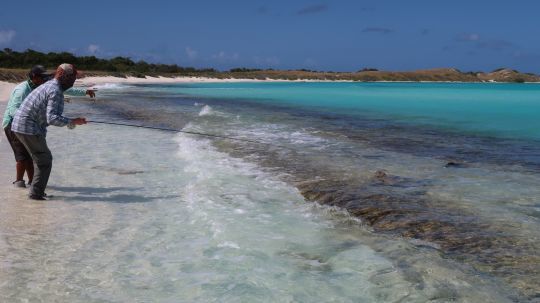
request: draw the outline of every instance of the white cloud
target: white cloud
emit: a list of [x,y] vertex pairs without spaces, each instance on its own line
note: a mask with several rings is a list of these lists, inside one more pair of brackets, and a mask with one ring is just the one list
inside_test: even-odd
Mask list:
[[226,61],[234,61],[238,60],[240,56],[239,55],[238,53],[229,54],[225,53],[227,52],[221,51],[220,52],[211,56],[211,58],[215,60]]
[[97,53],[100,49],[100,46],[95,44],[90,44],[88,47],[88,52],[92,54],[93,54]]
[[224,59],[225,57],[225,52],[223,51],[221,51],[217,54],[215,54],[211,56],[213,60],[214,59]]
[[195,50],[189,47],[186,47],[185,50],[188,57],[188,58],[192,60],[197,58],[198,56],[198,52]]
[[478,41],[480,38],[481,37],[477,34],[473,34],[475,33],[471,34],[468,36],[468,40],[473,41]]
[[0,30],[0,44],[9,44],[13,38],[16,34],[17,33],[13,30]]
[[480,35],[476,33],[463,33],[456,36],[455,40],[463,42],[475,41],[479,41],[480,39]]

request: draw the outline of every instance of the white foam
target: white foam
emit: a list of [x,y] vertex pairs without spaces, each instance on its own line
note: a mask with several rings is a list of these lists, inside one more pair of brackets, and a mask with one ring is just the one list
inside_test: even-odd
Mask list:
[[233,242],[227,241],[226,241],[223,243],[218,244],[218,247],[223,248],[225,247],[228,248],[240,249],[240,246],[237,244]]
[[240,136],[270,144],[291,144],[297,146],[311,146],[319,149],[332,143],[330,140],[320,137],[313,131],[302,129],[292,130],[283,125],[267,123],[259,123],[249,126],[243,126],[235,131]]
[[204,105],[200,111],[198,115],[199,116],[201,117],[206,116],[217,116],[224,117],[228,116],[226,114],[221,112],[214,109],[210,106],[208,105]]
[[103,84],[99,84],[92,86],[92,87],[99,90],[123,90],[128,88],[131,86],[119,83],[101,83]]
[[204,105],[198,115],[201,116],[205,116],[212,115],[213,113],[213,111],[211,107],[207,105]]

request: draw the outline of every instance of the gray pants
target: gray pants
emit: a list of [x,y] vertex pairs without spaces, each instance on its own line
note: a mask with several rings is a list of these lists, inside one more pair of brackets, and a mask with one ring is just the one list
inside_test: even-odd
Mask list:
[[34,163],[34,169],[35,171],[33,181],[30,190],[30,195],[39,197],[43,197],[51,171],[53,158],[48,146],[44,135],[27,135],[18,133],[14,133],[17,137],[26,148],[30,154]]

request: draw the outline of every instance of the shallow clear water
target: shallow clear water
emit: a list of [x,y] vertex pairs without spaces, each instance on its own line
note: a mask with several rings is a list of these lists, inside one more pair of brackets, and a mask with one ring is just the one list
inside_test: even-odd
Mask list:
[[[30,204],[26,201],[4,202],[2,221],[2,258],[1,297],[6,301],[124,302],[129,301],[202,302],[220,301],[300,302],[325,301],[349,302],[436,301],[444,302],[455,298],[467,303],[482,299],[506,301],[493,292],[492,285],[455,269],[455,264],[443,259],[430,248],[416,247],[406,241],[374,235],[343,212],[306,203],[296,189],[259,170],[256,166],[218,152],[207,141],[150,131],[136,131],[100,126],[68,132],[50,132],[49,141],[59,155],[48,192],[55,197],[46,203]],[[72,147],[85,145],[93,141],[92,148]],[[153,155],[171,155],[168,160]],[[129,138],[151,138],[143,141]],[[120,152],[110,153],[111,147]]]
[[[539,190],[538,147],[534,139],[508,140],[505,134],[483,137],[483,130],[448,130],[436,123],[436,117],[418,120],[389,111],[366,115],[336,107],[297,104],[293,91],[290,102],[256,94],[279,94],[281,84],[214,84],[165,86],[120,86],[103,89],[97,103],[91,104],[78,99],[65,109],[99,120],[171,127],[254,140],[267,144],[214,139],[145,129],[92,124],[71,131],[50,127],[49,142],[56,159],[48,192],[55,198],[45,203],[28,203],[21,192],[2,204],[0,215],[0,297],[6,301],[126,302],[132,301],[191,302],[481,302],[535,301],[538,291]],[[215,88],[249,88],[254,85],[259,93],[247,96],[211,93]],[[332,94],[323,87],[298,84],[301,92],[316,90],[316,95]],[[427,85],[435,96],[437,85]],[[450,160],[460,165],[445,167]]]

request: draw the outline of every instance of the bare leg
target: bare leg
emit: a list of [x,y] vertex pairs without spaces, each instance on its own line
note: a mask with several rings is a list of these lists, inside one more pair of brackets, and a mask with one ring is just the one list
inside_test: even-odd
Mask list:
[[32,160],[30,159],[24,161],[24,166],[26,173],[28,177],[28,182],[29,184],[32,183],[33,178],[34,174],[34,164]]
[[24,179],[23,178],[25,170],[25,161],[17,161],[16,164],[16,181],[20,181]]

